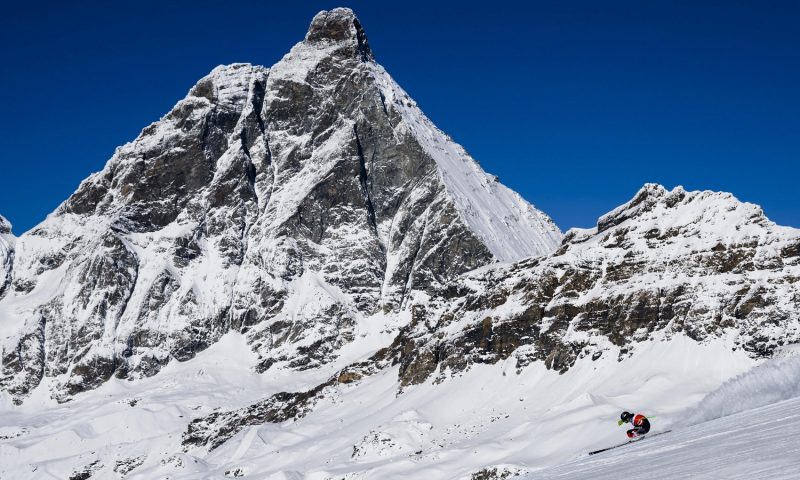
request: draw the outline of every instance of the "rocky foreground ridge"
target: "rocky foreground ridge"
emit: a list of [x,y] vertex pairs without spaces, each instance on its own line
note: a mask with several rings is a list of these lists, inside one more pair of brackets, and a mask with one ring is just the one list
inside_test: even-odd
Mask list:
[[259,371],[272,368],[307,369],[329,363],[352,338],[353,326],[361,318],[380,312],[400,312],[418,292],[431,292],[460,274],[488,264],[549,253],[557,247],[562,234],[548,217],[482,170],[466,152],[435,127],[375,60],[361,25],[350,10],[338,9],[315,16],[304,40],[271,68],[242,64],[217,67],[162,119],[144,129],[136,140],[119,148],[102,171],[92,175],[46,220],[17,240],[14,257],[0,244],[2,343],[0,387],[20,401],[45,378],[53,378],[52,395],[64,401],[113,377],[134,379],[154,375],[171,360],[186,361],[231,330],[246,332],[251,346],[260,356]]

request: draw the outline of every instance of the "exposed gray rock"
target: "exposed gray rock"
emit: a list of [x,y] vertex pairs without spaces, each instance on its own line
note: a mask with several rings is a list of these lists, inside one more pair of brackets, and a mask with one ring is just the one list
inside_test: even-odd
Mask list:
[[388,367],[396,364],[396,359],[392,357],[396,348],[394,344],[377,352],[366,361],[349,365],[324,382],[308,390],[299,392],[280,392],[254,404],[232,411],[218,411],[191,421],[182,437],[182,444],[185,450],[200,447],[212,450],[220,446],[247,426],[269,423],[280,423],[299,419],[311,412],[316,402],[325,397],[326,392],[336,386],[353,384]]
[[12,227],[9,221],[0,214],[0,300],[4,296],[11,282],[14,257],[14,251],[16,239],[12,234]]
[[204,417],[193,420],[188,426],[182,438],[182,443],[185,449],[198,446],[202,446],[213,449],[221,445],[247,426],[268,423],[278,423],[301,418],[308,413],[316,400],[322,396],[325,387],[331,386],[329,381],[308,391],[292,393],[286,392],[278,393],[262,401],[241,409],[227,412],[216,412]]
[[528,470],[517,467],[505,466],[493,466],[491,467],[487,467],[475,472],[471,476],[471,480],[503,480],[520,477],[525,474]]
[[69,478],[69,480],[87,480],[91,478],[98,470],[102,469],[103,465],[100,460],[96,460],[82,468],[75,471],[72,474]]
[[121,459],[116,461],[114,466],[113,471],[119,474],[123,477],[135,469],[143,464],[146,459],[146,456],[140,456],[136,457],[130,457]]

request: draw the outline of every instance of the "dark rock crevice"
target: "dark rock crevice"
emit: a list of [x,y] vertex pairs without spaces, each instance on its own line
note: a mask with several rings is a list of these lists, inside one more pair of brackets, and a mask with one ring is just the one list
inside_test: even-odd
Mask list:
[[367,217],[370,225],[376,237],[378,237],[376,215],[371,196],[371,187],[365,158],[358,132],[357,125],[353,125],[353,130],[356,146],[356,150],[359,163],[359,180],[364,197],[367,213]]

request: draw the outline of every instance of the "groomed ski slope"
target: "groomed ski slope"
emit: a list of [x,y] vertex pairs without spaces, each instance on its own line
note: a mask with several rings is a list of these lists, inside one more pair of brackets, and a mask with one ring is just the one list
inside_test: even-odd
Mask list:
[[591,456],[586,455],[556,467],[532,473],[521,478],[528,480],[635,480],[639,479],[656,480],[700,479],[793,480],[800,478],[800,397],[684,428],[674,428],[671,433],[644,439],[638,442]]
[[[317,384],[335,372],[316,371],[265,376],[252,371],[256,359],[241,334],[231,333],[189,362],[172,362],[157,376],[135,381],[114,379],[93,392],[77,396],[71,403],[55,404],[42,384],[27,403],[17,407],[0,395],[0,478],[29,479],[64,479],[89,469],[98,480],[124,478],[132,480],[168,479],[172,480],[225,479],[237,471],[246,478],[269,480],[399,480],[422,478],[429,480],[471,480],[473,473],[488,467],[516,473],[539,473],[624,439],[624,429],[615,423],[621,409],[634,409],[656,417],[654,429],[679,428],[686,412],[727,379],[751,370],[754,362],[721,340],[701,345],[683,336],[640,344],[636,354],[619,362],[619,350],[612,346],[597,362],[585,357],[562,376],[537,363],[518,370],[515,358],[495,365],[481,365],[441,383],[426,382],[397,394],[396,367],[354,385],[339,385],[305,417],[281,424],[266,424],[245,428],[217,450],[182,449],[181,436],[192,418],[247,405],[278,391],[298,391]],[[364,322],[341,361],[350,363],[391,340],[387,322]]]

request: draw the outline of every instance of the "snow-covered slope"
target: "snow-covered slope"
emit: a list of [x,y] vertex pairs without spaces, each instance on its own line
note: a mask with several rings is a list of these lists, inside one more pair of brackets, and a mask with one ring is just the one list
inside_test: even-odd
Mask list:
[[763,479],[778,480],[795,480],[800,472],[800,444],[797,440],[800,435],[800,398],[793,398],[685,428],[676,426],[671,433],[645,439],[641,442],[605,452],[592,457],[582,456],[560,466],[517,477],[521,480],[614,480],[621,478],[637,480],[712,479],[741,480]]
[[435,126],[421,111],[413,100],[396,84],[381,66],[373,65],[374,76],[386,102],[393,104],[404,120],[404,125],[419,142],[425,152],[436,161],[439,174],[459,212],[472,231],[476,233],[497,259],[507,262],[531,256],[531,252],[550,252],[553,244],[560,241],[560,235],[550,219],[542,214],[515,192],[500,184],[496,177],[486,174],[461,146],[455,143]]
[[[280,423],[265,423],[246,427],[211,452],[201,446],[184,449],[180,432],[191,418],[245,405],[264,394],[305,389],[320,381],[320,372],[273,376],[256,374],[250,369],[258,359],[247,351],[245,338],[233,332],[189,362],[169,364],[158,376],[134,382],[114,379],[93,392],[83,393],[67,404],[58,404],[47,397],[47,388],[40,388],[22,407],[7,407],[0,419],[0,434],[10,438],[0,441],[0,456],[11,461],[0,463],[0,476],[21,479],[66,478],[76,472],[95,470],[94,478],[121,478],[114,470],[135,465],[127,479],[171,478],[179,479],[232,477],[236,471],[248,478],[353,479],[468,479],[478,471],[499,467],[522,473],[567,461],[592,449],[619,442],[625,431],[615,423],[621,409],[638,409],[654,416],[655,431],[680,424],[683,412],[730,377],[750,368],[755,362],[722,340],[701,345],[686,337],[642,343],[636,354],[620,363],[613,354],[599,360],[582,359],[568,372],[560,375],[537,362],[521,370],[513,358],[494,365],[481,365],[443,383],[425,382],[396,396],[397,366],[362,382],[333,384],[305,417]],[[363,330],[354,343],[363,347],[380,340],[380,332]]]
[[21,401],[44,377],[55,377],[53,394],[65,401],[75,393],[96,387],[113,376],[133,378],[153,375],[171,360],[188,360],[232,330],[246,332],[249,344],[260,356],[259,368],[309,369],[332,361],[352,338],[355,323],[378,312],[400,312],[413,297],[440,286],[462,273],[490,263],[550,253],[556,248],[562,235],[550,219],[484,172],[465,151],[434,126],[374,59],[361,26],[350,10],[338,9],[316,15],[305,38],[272,68],[240,64],[217,67],[163,118],[144,129],[137,139],[119,148],[102,171],[92,175],[45,221],[18,239],[10,291],[0,303],[1,388]]

